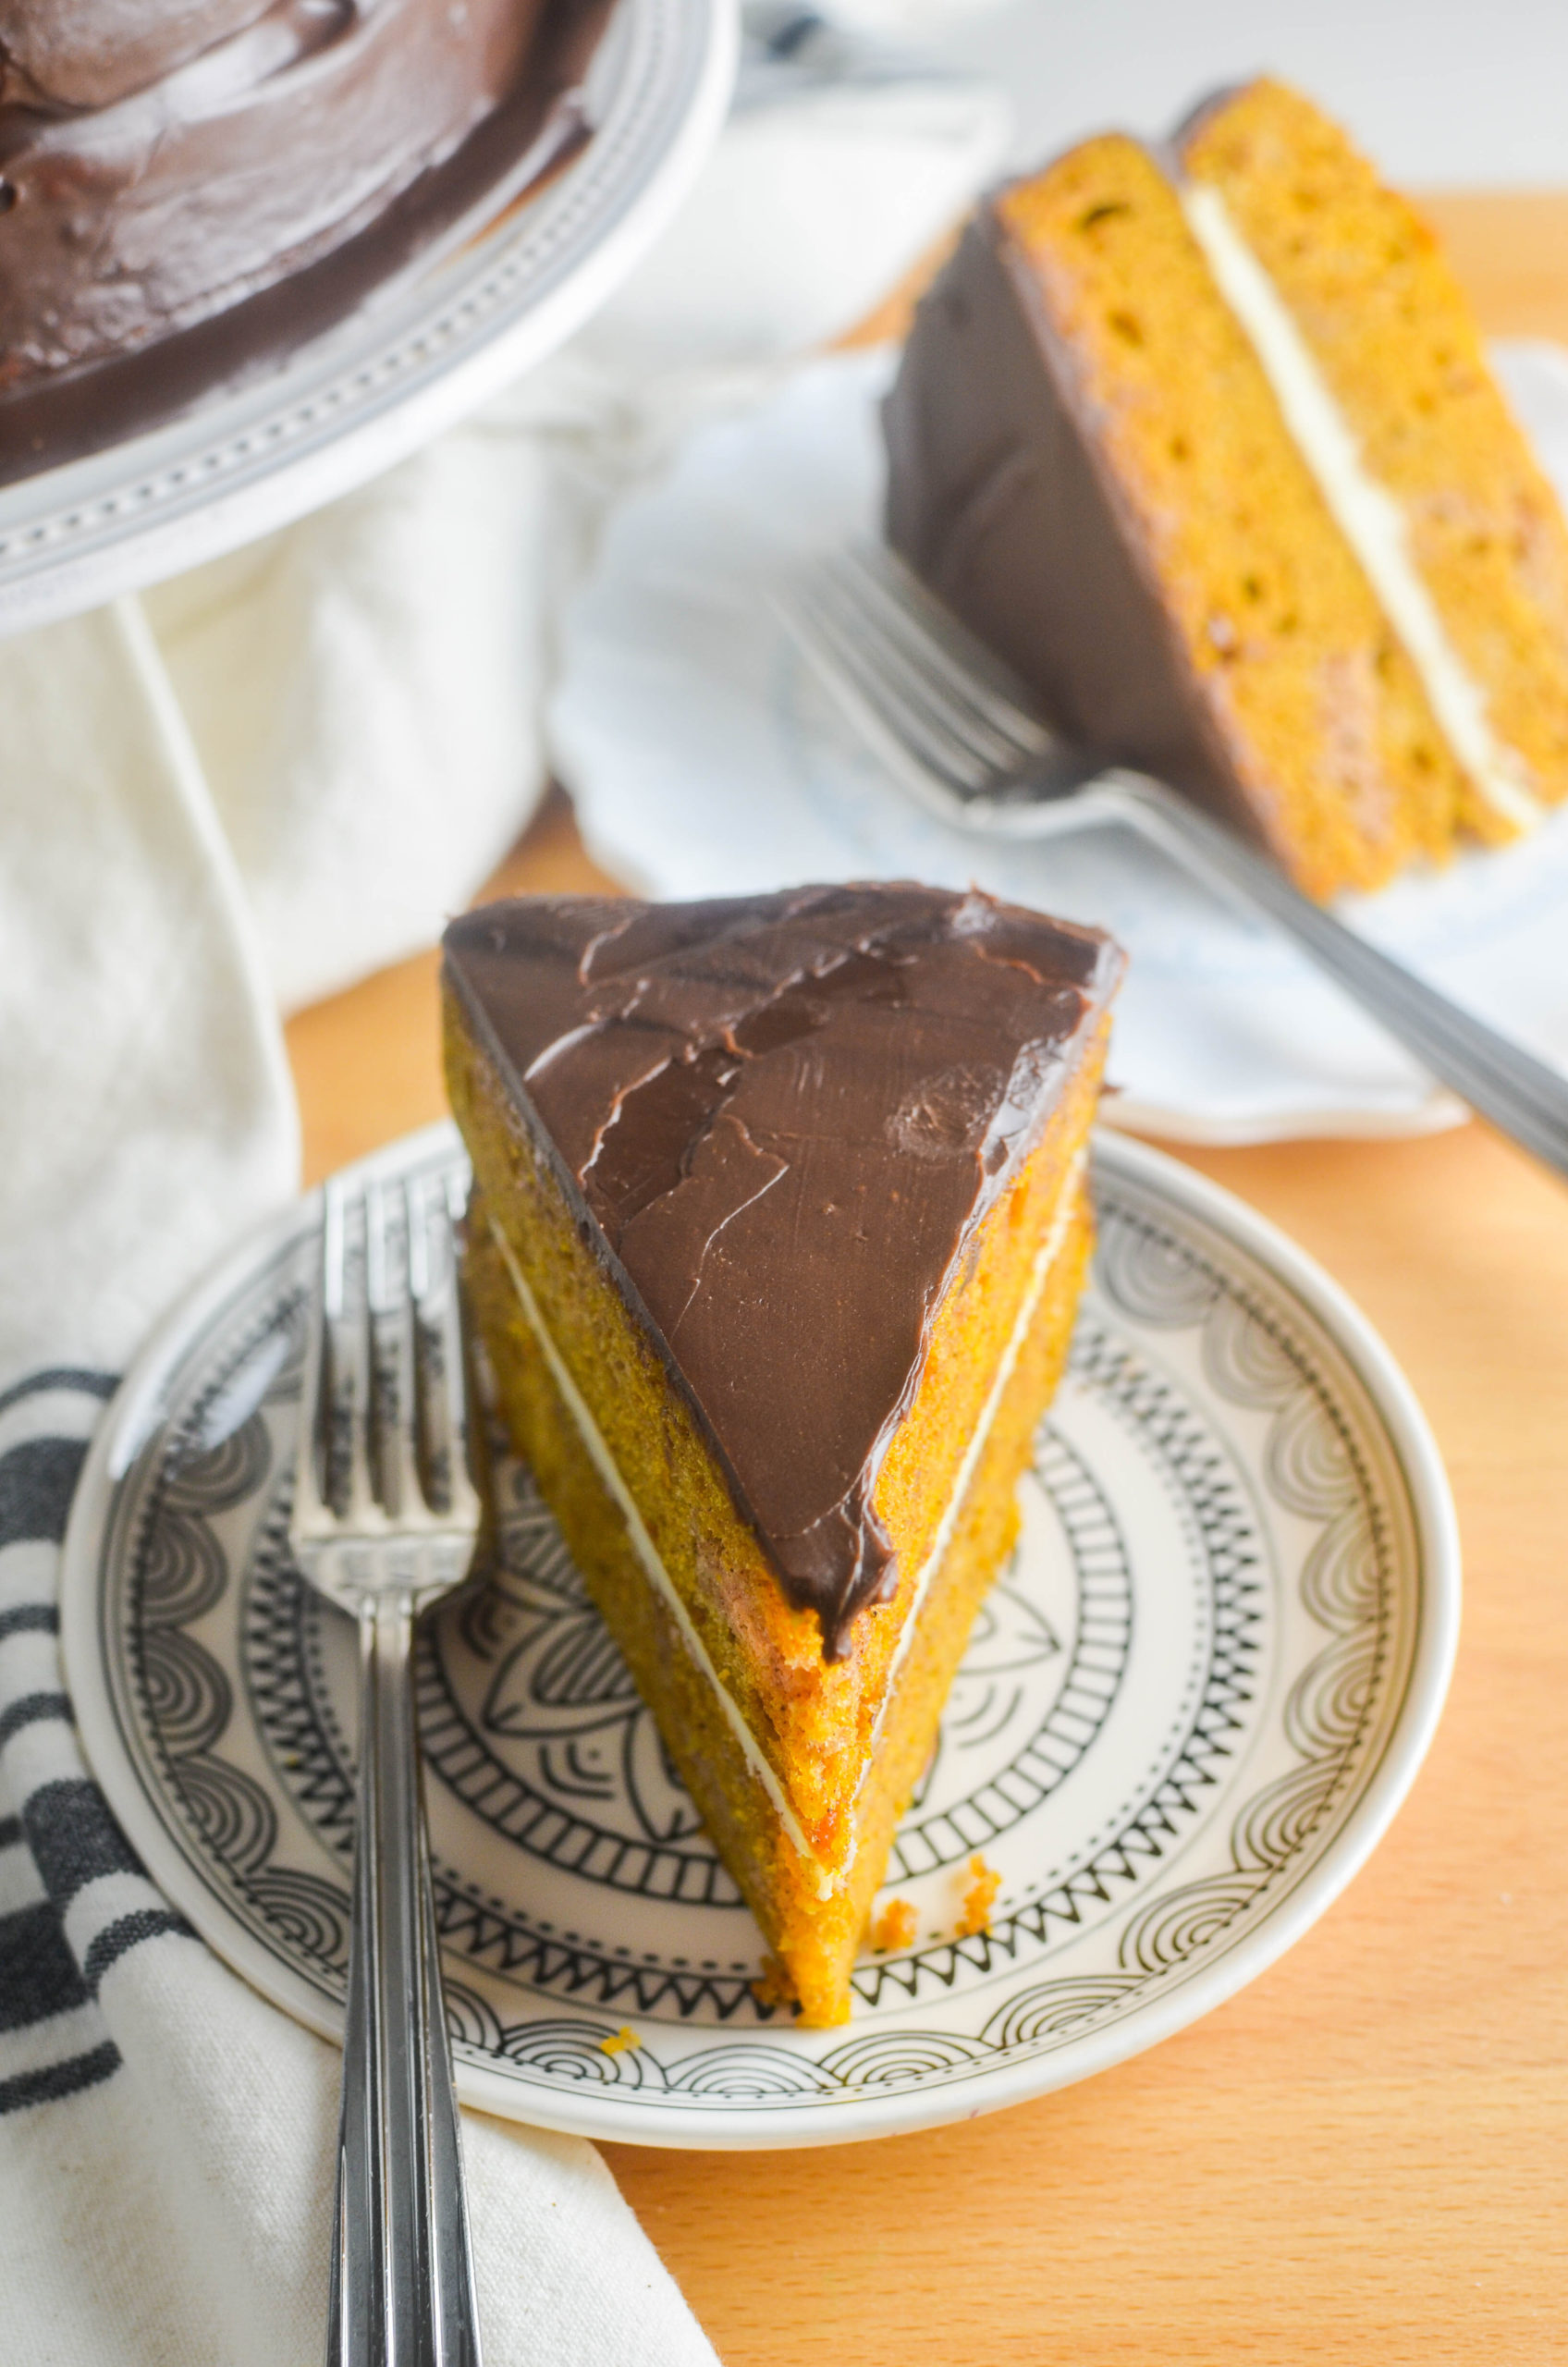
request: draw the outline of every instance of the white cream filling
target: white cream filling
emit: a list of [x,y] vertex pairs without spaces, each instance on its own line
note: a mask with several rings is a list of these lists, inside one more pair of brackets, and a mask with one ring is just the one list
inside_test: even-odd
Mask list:
[[[670,1614],[689,1655],[716,1695],[751,1770],[761,1783],[792,1846],[818,1870],[820,1895],[829,1898],[846,1879],[857,1853],[854,1841],[837,1874],[830,1874],[813,1850],[777,1776],[737,1703],[727,1690],[649,1533],[599,1427],[545,1323],[538,1302],[502,1230],[491,1218],[488,1223],[521,1306],[591,1459],[621,1514],[635,1552]],[[1065,1179],[1057,1216],[1034,1261],[1023,1300],[916,1586],[888,1673],[862,1782],[882,1733],[926,1597],[955,1534],[962,1509],[1049,1279],[1079,1206],[1079,1188],[1088,1157],[1086,1147],[1076,1157]]]
[[797,1853],[818,1867],[824,1897],[830,1895],[835,1883],[814,1852],[778,1780],[741,1711],[721,1680],[704,1642],[658,1552],[594,1416],[545,1324],[537,1301],[501,1228],[490,1218],[490,1231],[504,1261],[521,1308],[595,1469],[619,1509],[635,1552],[673,1621],[688,1653],[715,1693],[752,1772],[761,1784]]
[[1241,235],[1219,190],[1188,182],[1179,191],[1186,219],[1280,403],[1288,428],[1417,671],[1436,718],[1454,754],[1501,817],[1525,829],[1541,817],[1518,755],[1497,740],[1488,719],[1486,695],[1459,654],[1411,557],[1406,519],[1398,502],[1368,474],[1351,427],[1270,278]]
[[901,1671],[913,1644],[925,1602],[955,1534],[963,1503],[1049,1280],[1079,1207],[1081,1184],[1089,1156],[1086,1145],[1076,1156],[1064,1181],[1060,1200],[1051,1227],[1035,1256],[1023,1300],[991,1387],[979,1416],[929,1552],[920,1573],[900,1639],[889,1664],[885,1692],[875,1722],[867,1764],[879,1741]]

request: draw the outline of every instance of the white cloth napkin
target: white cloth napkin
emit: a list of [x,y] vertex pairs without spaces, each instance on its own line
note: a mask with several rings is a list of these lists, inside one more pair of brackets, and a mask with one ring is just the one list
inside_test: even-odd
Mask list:
[[[292,2367],[321,2356],[325,2336],[338,2057],[212,1957],[143,1874],[81,1762],[62,1686],[55,1611],[58,1554],[77,1469],[118,1367],[160,1310],[237,1229],[293,1188],[297,1126],[274,1010],[235,870],[137,603],[49,629],[50,648],[0,647],[6,761],[0,771],[0,1004],[7,1155],[0,1184],[0,2226],[1,2357],[71,2367]],[[467,2115],[464,2127],[483,2316],[491,2367],[713,2367],[711,2349],[591,2146]]]
[[[582,571],[604,509],[702,409],[727,400],[844,320],[906,265],[995,164],[1006,118],[989,92],[879,67],[783,70],[770,91],[771,21],[755,35],[747,102],[700,192],[613,317],[475,423],[330,511],[146,596],[0,646],[0,1046],[6,1154],[0,1186],[0,2356],[69,2367],[295,2367],[323,2351],[338,2057],[219,1964],[143,1874],[80,1757],[57,1657],[57,1566],[74,1482],[114,1380],[154,1318],[239,1228],[295,1188],[298,1129],[276,1015],[432,938],[518,834],[543,779],[539,713],[559,595]],[[591,2146],[466,2114],[463,2124],[487,2360],[500,2367],[712,2367],[713,2352]]]

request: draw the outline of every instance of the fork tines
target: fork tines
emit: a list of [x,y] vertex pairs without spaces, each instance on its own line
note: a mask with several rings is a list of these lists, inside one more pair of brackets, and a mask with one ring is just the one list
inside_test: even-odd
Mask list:
[[862,604],[862,616],[871,618],[889,646],[896,646],[941,693],[949,709],[974,718],[980,737],[974,744],[994,750],[996,761],[1010,767],[1050,754],[1059,740],[1036,711],[1026,685],[926,587],[897,553],[883,545],[858,542],[830,558],[827,564],[845,590]]
[[1068,748],[1032,709],[1023,685],[936,599],[895,554],[880,546],[857,544],[803,568],[779,606],[784,621],[821,680],[910,794],[949,821],[957,806],[975,813],[1012,802],[1038,803],[1082,784],[1085,768],[1081,752]]
[[333,1178],[324,1186],[321,1278],[312,1307],[292,1531],[297,1546],[474,1531],[479,1505],[469,1472],[466,1381],[454,1235],[462,1198],[456,1180],[420,1176],[393,1184],[373,1176],[361,1184]]

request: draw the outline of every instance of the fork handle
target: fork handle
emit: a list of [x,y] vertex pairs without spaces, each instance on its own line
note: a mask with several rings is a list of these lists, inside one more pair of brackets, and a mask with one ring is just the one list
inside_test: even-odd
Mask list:
[[327,2367],[481,2367],[478,2319],[462,2175],[460,2139],[444,2012],[411,1681],[414,1605],[410,1592],[398,1588],[367,1599],[361,1611],[361,1733],[359,1799]]
[[1292,936],[1310,958],[1434,1074],[1495,1126],[1559,1173],[1568,1177],[1568,1079],[1457,1005],[1302,894],[1275,865],[1179,794],[1144,777],[1117,772],[1096,782],[1097,798],[1211,886],[1219,887],[1243,904],[1261,911]]

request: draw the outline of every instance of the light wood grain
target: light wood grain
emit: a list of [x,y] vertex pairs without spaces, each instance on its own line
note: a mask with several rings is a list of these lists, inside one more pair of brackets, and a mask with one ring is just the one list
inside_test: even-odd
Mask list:
[[[1466,1618],[1453,1694],[1427,1768],[1369,1870],[1281,1964],[1196,2029],[1086,2086],[955,2129],[838,2151],[734,2157],[606,2149],[616,2175],[730,2367],[956,2361],[962,2367],[1530,2367],[1568,2359],[1564,2250],[1568,2126],[1568,1193],[1479,1126],[1402,1145],[1315,1144],[1182,1155],[1283,1226],[1354,1294],[1403,1362],[1434,1424],[1455,1489],[1466,1553]],[[299,1017],[289,1029],[312,1176],[441,1110],[431,954]],[[1568,336],[1568,197],[1428,199],[1489,330]],[[502,874],[512,889],[601,887],[557,799]]]

